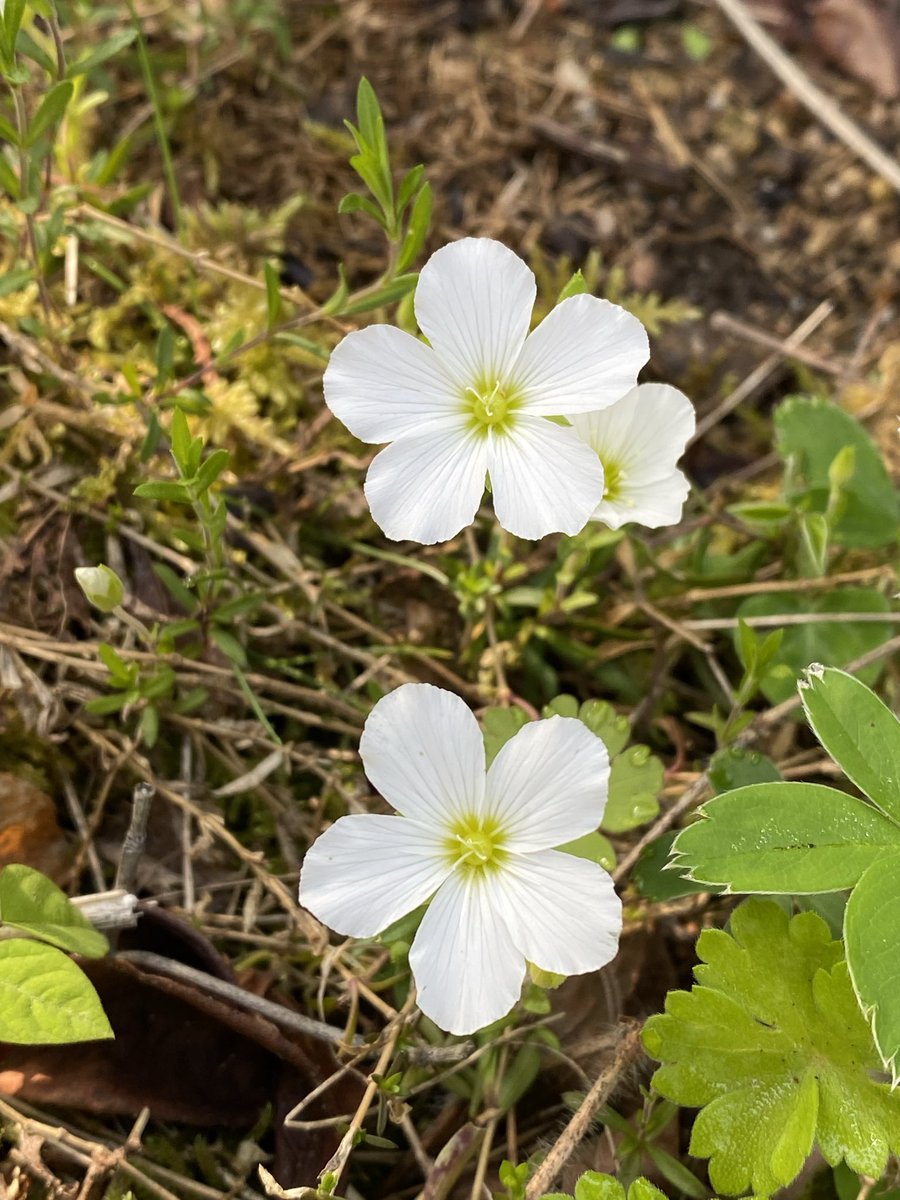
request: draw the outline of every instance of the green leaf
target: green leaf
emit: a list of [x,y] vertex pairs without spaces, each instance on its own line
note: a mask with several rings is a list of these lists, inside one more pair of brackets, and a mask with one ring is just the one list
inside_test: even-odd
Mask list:
[[738,747],[729,747],[716,752],[711,758],[707,773],[711,783],[717,793],[722,793],[753,784],[781,781],[781,775],[772,760],[762,753]]
[[433,203],[432,189],[426,182],[417,195],[411,211],[408,228],[398,258],[396,269],[401,272],[406,270],[415,260],[422,250],[430,228]]
[[800,695],[808,721],[823,747],[855,785],[889,816],[900,821],[900,721],[873,692],[855,677],[837,669],[811,667],[800,687]]
[[11,864],[0,872],[0,922],[67,951],[91,958],[101,957],[107,953],[109,946],[106,938],[94,928],[56,885],[40,872],[21,864]]
[[392,303],[408,295],[415,287],[418,280],[418,273],[409,273],[398,276],[373,293],[342,305],[339,310],[342,315],[351,315],[367,311],[380,306]]
[[200,467],[195,480],[197,491],[202,494],[206,492],[228,466],[230,461],[230,452],[220,448],[212,452],[203,462]]
[[809,783],[781,782],[746,786],[711,800],[700,808],[700,819],[681,831],[674,844],[675,864],[697,882],[721,884],[736,892],[791,894],[830,892],[852,887],[872,864],[900,849],[900,826],[860,799],[828,787]]
[[557,847],[558,850],[598,863],[607,871],[612,871],[616,863],[616,854],[609,840],[598,832],[591,832]]
[[774,412],[777,452],[793,467],[796,483],[792,490],[792,498],[806,497],[814,510],[823,513],[827,510],[831,487],[828,471],[836,457],[848,446],[854,450],[854,475],[842,485],[843,509],[833,527],[834,541],[847,546],[874,547],[895,543],[900,512],[898,496],[875,444],[858,421],[835,405],[821,398],[794,395],[785,400]]
[[602,740],[611,759],[620,754],[628,743],[630,728],[628,718],[616,712],[612,705],[605,701],[589,700],[582,704],[577,714],[583,723]]
[[266,289],[267,319],[267,327],[270,331],[277,323],[281,314],[282,306],[282,300],[280,292],[280,280],[278,271],[272,263],[267,261],[264,265],[264,274]]
[[487,766],[491,764],[499,751],[529,720],[528,716],[522,708],[516,707],[490,707],[485,710],[482,717],[483,734],[486,752]]
[[867,1024],[856,1002],[839,941],[832,940],[826,923],[812,912],[790,919],[775,902],[753,898],[740,906],[732,915],[731,932],[707,930],[698,939],[697,985],[689,992],[669,992],[665,1013],[649,1018],[642,1035],[648,1053],[663,1064],[652,1079],[658,1093],[682,1106],[702,1107],[693,1129],[689,1153],[709,1159],[710,1181],[717,1192],[735,1196],[749,1189],[763,1197],[793,1181],[815,1143],[831,1166],[845,1158],[850,1168],[878,1179],[892,1150],[900,1149],[900,1096],[872,1077],[881,1068]]
[[110,1038],[113,1033],[93,986],[78,966],[59,949],[38,942],[18,938],[0,942],[0,1040],[15,1044],[60,1044]]
[[580,268],[572,274],[569,279],[560,292],[557,298],[557,303],[576,295],[585,294],[588,290],[585,278]]
[[189,476],[194,473],[190,469],[190,463],[193,441],[185,412],[179,406],[173,410],[170,431],[172,456],[182,475]]
[[40,104],[28,128],[25,140],[27,145],[31,145],[60,121],[71,98],[74,86],[70,80],[63,80],[52,87],[46,94]]
[[86,55],[67,67],[66,75],[70,78],[79,74],[87,73],[111,58],[117,55],[134,41],[137,31],[133,26],[115,33]]
[[210,631],[210,638],[218,648],[231,662],[239,667],[247,666],[246,652],[243,646],[233,634],[219,627],[214,626]]
[[[751,597],[740,606],[738,615],[744,618],[765,616],[810,614],[812,619],[802,624],[785,626],[783,640],[761,675],[760,684],[762,692],[771,703],[779,703],[793,695],[802,671],[814,662],[841,668],[852,660],[879,646],[891,636],[891,628],[887,623],[842,621],[815,622],[815,614],[866,613],[887,613],[891,604],[881,593],[869,588],[849,587],[830,591],[820,596],[799,593],[763,594]],[[877,663],[859,672],[859,677],[869,684],[876,682],[883,667]]]
[[170,501],[178,503],[187,503],[191,500],[189,493],[184,484],[174,481],[160,481],[141,484],[134,489],[134,495],[143,498],[161,501]]
[[900,927],[900,852],[895,856],[876,863],[865,872],[848,900],[845,913],[844,934],[848,966],[859,1003],[870,1019],[876,1044],[883,1061],[891,1072],[895,1085],[898,1079],[898,1056],[900,1052],[900,956],[898,952],[898,931]]
[[380,210],[373,201],[356,192],[345,194],[338,205],[338,213],[342,215],[363,211],[372,217],[375,221],[384,227],[384,217]]
[[635,745],[613,758],[610,775],[608,799],[601,826],[606,832],[623,833],[655,818],[659,814],[658,794],[662,787],[664,775],[663,763],[645,746]]
[[632,879],[640,894],[653,902],[658,903],[706,891],[716,892],[721,890],[712,885],[696,883],[677,869],[672,869],[670,854],[677,832],[669,832],[658,837],[645,848],[632,871]]

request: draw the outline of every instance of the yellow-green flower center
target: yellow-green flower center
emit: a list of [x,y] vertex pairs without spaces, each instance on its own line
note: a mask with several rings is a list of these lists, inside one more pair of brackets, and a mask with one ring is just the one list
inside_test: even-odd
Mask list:
[[605,489],[603,499],[609,501],[615,501],[620,498],[623,481],[623,472],[621,467],[618,463],[600,459],[603,465]]
[[497,433],[507,432],[511,428],[513,416],[522,402],[516,389],[496,379],[479,380],[475,385],[466,388],[463,401],[471,427],[486,437],[489,429]]
[[476,874],[499,869],[507,856],[505,846],[505,831],[494,819],[471,814],[457,820],[451,827],[445,843],[446,850],[452,862],[467,873]]

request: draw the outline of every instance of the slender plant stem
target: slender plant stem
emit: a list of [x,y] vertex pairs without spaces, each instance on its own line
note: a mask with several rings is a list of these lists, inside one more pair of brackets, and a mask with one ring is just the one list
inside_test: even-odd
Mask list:
[[126,1],[136,32],[136,43],[139,60],[153,114],[153,120],[162,160],[164,174],[172,208],[173,220],[176,230],[180,230],[182,225],[182,214],[180,197],[170,145],[164,122],[159,94],[139,18],[132,0]]

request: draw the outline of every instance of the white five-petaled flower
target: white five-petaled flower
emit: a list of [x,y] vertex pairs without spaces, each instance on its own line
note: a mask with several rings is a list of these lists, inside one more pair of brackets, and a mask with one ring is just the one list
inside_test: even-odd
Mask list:
[[502,748],[486,773],[484,742],[474,715],[458,696],[427,684],[405,684],[379,701],[369,715],[359,750],[368,779],[400,815],[357,814],[340,818],[307,851],[300,878],[300,903],[340,934],[370,938],[430,899],[408,955],[422,1011],[444,1030],[459,1034],[471,1033],[504,1016],[518,1000],[528,961],[548,972],[569,975],[601,968],[616,955],[622,909],[609,875],[597,864],[554,848],[596,829],[606,802],[610,763],[604,744],[577,719],[556,717],[527,724]]
[[646,331],[637,319],[618,306],[589,295],[575,295],[559,303],[532,333],[528,333],[536,292],[535,275],[513,251],[489,238],[466,238],[434,252],[420,273],[414,301],[417,321],[429,344],[395,327],[377,324],[349,334],[334,350],[323,380],[326,404],[354,435],[368,443],[391,443],[372,461],[364,488],[374,519],[389,538],[430,544],[449,539],[474,520],[489,475],[497,520],[517,537],[536,539],[558,530],[572,535],[582,529],[603,495],[603,478],[596,459],[568,427],[547,419],[604,409],[632,388],[649,353]]
[[604,496],[592,516],[616,530],[625,523],[634,522],[652,528],[674,524],[680,520],[683,506],[690,490],[688,481],[676,465],[695,429],[694,407],[685,395],[673,387],[661,384],[641,384],[604,411],[571,417],[576,433],[596,452],[603,466],[605,481]]

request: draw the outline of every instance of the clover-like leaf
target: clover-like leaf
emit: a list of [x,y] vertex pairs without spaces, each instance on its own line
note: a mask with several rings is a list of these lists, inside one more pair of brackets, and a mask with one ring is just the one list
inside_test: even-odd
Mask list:
[[800,687],[800,695],[807,718],[822,745],[850,779],[887,815],[900,819],[900,722],[871,689],[852,675],[834,668],[811,667]]
[[856,1002],[840,943],[832,939],[826,923],[812,912],[790,918],[775,902],[751,898],[734,911],[730,933],[712,929],[700,934],[697,949],[703,963],[694,970],[699,983],[689,992],[670,992],[665,1011],[646,1022],[643,1038],[648,1053],[663,1064],[653,1076],[653,1086],[663,1096],[681,1105],[701,1108],[692,1133],[689,1153],[710,1159],[709,1174],[715,1191],[734,1196],[749,1189],[764,1197],[794,1180],[815,1143],[831,1166],[844,1159],[853,1170],[878,1179],[890,1153],[900,1149],[900,1096],[877,1078],[881,1066],[867,1023]]
[[693,881],[724,885],[736,892],[804,894],[837,891],[854,886],[872,863],[900,852],[900,825],[866,802],[832,788],[810,783],[776,782],[745,786],[706,802],[699,811],[702,818],[681,831],[673,844],[674,866],[686,870]]
[[67,951],[91,958],[103,956],[109,950],[107,939],[95,929],[57,886],[43,874],[23,864],[12,864],[0,871],[0,922]]
[[0,941],[0,1041],[21,1044],[58,1044],[109,1038],[113,1033],[94,988],[82,970],[60,950],[52,946],[21,938]]

